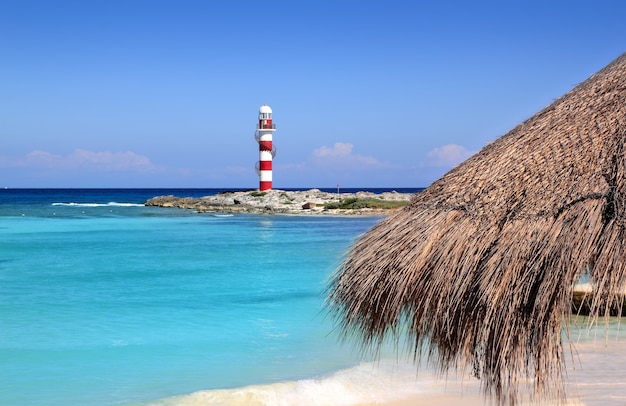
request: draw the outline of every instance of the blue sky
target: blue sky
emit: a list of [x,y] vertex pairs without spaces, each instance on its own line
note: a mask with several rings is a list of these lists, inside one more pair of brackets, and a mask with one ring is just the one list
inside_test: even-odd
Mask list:
[[0,187],[257,187],[258,147],[253,136],[259,107],[266,102],[274,111],[276,156],[274,163],[274,187],[410,187],[425,187],[493,139],[498,138],[626,51],[626,1],[599,1],[594,2],[544,1],[317,1],[64,1],[0,0]]

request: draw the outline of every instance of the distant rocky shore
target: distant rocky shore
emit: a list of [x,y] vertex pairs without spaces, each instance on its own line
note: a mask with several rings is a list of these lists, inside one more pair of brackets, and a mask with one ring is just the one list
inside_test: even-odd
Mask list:
[[389,192],[378,194],[368,192],[346,193],[335,193],[323,192],[317,189],[313,189],[305,191],[295,191],[273,190],[262,192],[255,190],[246,191],[224,192],[214,195],[198,198],[167,196],[160,196],[149,199],[144,205],[151,206],[187,209],[202,212],[245,213],[280,214],[307,214],[383,216],[393,213],[410,202],[412,194]]

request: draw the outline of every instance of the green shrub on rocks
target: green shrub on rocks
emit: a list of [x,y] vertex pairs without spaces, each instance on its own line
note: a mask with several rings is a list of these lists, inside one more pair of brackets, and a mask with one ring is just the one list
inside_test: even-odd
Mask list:
[[267,192],[254,191],[250,193],[250,196],[255,197],[262,197],[268,194],[267,193]]
[[375,198],[371,198],[345,198],[338,202],[326,203],[325,206],[326,209],[362,209],[366,208],[379,209],[391,209],[400,208],[405,206],[410,202],[405,200],[384,200]]

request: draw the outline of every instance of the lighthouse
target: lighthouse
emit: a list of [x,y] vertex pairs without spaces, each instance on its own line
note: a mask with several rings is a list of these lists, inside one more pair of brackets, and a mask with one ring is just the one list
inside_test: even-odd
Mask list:
[[270,107],[265,104],[259,108],[258,122],[255,134],[255,138],[259,145],[259,161],[256,166],[256,169],[260,179],[259,188],[261,191],[272,190],[272,161],[276,154],[276,150],[272,143],[272,135],[276,128],[272,121],[272,111]]

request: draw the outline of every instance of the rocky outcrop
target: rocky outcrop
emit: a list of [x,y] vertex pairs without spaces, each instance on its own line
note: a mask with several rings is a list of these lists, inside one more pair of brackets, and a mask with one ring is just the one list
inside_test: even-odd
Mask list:
[[369,198],[391,201],[408,202],[412,195],[393,192],[378,194],[368,192],[346,193],[336,193],[322,192],[318,188],[305,191],[293,191],[273,190],[265,192],[255,191],[247,191],[225,192],[214,195],[197,198],[169,196],[160,196],[147,200],[146,206],[168,207],[172,208],[189,209],[199,212],[290,214],[319,214],[342,215],[367,215],[374,216],[387,215],[399,209],[375,209],[371,208],[349,209],[327,209],[326,205],[339,202],[343,199],[354,198],[362,199]]

